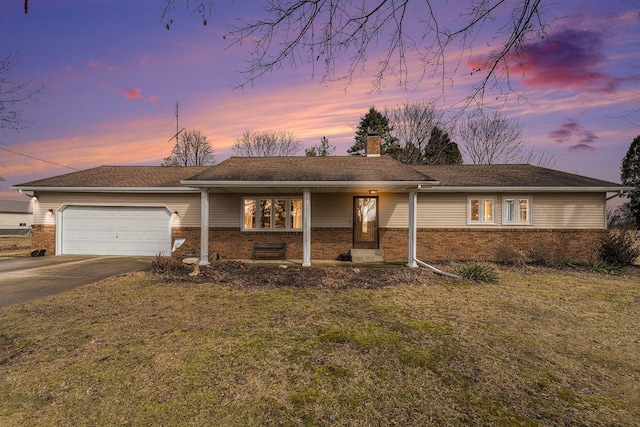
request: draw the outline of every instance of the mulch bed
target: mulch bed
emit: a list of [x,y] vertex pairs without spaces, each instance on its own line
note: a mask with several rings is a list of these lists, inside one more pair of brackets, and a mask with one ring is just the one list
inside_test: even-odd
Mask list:
[[174,260],[168,260],[156,259],[152,266],[152,271],[174,281],[179,281],[195,283],[211,283],[242,287],[285,287],[308,288],[330,288],[339,289],[355,287],[369,289],[401,285],[425,285],[434,279],[433,273],[424,269],[394,268],[319,267],[262,266],[236,261],[222,261],[207,267],[201,267],[200,274],[193,277],[188,275],[194,267],[184,265]]

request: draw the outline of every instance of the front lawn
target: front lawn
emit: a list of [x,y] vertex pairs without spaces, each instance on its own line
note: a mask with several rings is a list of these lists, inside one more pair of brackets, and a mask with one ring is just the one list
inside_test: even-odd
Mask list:
[[640,273],[635,267],[613,275],[541,268],[498,269],[498,284],[470,284],[410,269],[272,268],[228,264],[204,282],[143,272],[110,279],[30,303],[0,309],[0,426],[98,426],[133,425],[200,426],[324,425],[329,426],[522,425],[637,425],[640,418]]

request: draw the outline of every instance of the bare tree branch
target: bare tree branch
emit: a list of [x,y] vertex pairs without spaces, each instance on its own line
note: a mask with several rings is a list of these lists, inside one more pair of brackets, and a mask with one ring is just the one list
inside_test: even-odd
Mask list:
[[33,80],[19,81],[15,80],[13,70],[19,61],[16,53],[9,53],[4,59],[0,61],[0,131],[3,132],[8,130],[17,131],[21,130],[27,127],[31,124],[23,115],[23,107],[27,102],[35,100],[35,96],[40,92],[43,86],[33,88]]
[[187,10],[190,10],[192,14],[200,15],[203,25],[207,26],[207,21],[206,17],[210,14],[213,9],[213,0],[164,0],[165,4],[163,8],[162,7],[161,22],[166,23],[166,29],[169,30],[173,24],[173,18],[170,17],[173,15],[178,4],[184,4]]
[[[298,67],[308,63],[314,75],[318,64],[323,65],[322,82],[342,81],[348,87],[357,73],[364,70],[367,63],[374,55],[378,56],[373,88],[381,89],[386,76],[394,76],[399,86],[406,87],[410,84],[419,84],[426,78],[438,77],[443,92],[456,74],[469,74],[463,69],[473,54],[473,46],[490,46],[492,51],[475,71],[480,77],[465,102],[466,106],[473,102],[481,104],[487,90],[496,90],[504,96],[514,92],[508,82],[510,66],[519,61],[523,46],[526,42],[543,37],[547,23],[541,13],[546,0],[473,0],[467,8],[459,12],[458,19],[450,21],[452,4],[444,1],[388,0],[367,1],[345,0],[267,0],[265,7],[265,18],[253,21],[243,21],[229,32],[234,44],[247,44],[251,47],[249,65],[244,74],[245,79],[236,86],[242,87],[269,73],[286,66]],[[341,69],[337,64],[346,61],[346,69]],[[410,70],[417,63],[421,71]],[[449,70],[449,64],[455,57],[453,69]],[[382,46],[382,54],[376,51]]]
[[552,167],[555,163],[555,159],[552,153],[528,149],[529,142],[522,136],[522,127],[519,120],[506,117],[497,111],[487,115],[481,110],[475,110],[458,123],[457,132],[461,147],[467,158],[473,164],[505,164],[524,163],[547,167]]
[[433,129],[437,127],[444,128],[444,118],[443,110],[438,109],[435,104],[423,102],[406,102],[389,109],[385,109],[384,115],[388,117],[390,126],[392,129],[391,134],[396,138],[401,150],[397,159],[403,163],[412,164],[417,164],[424,163],[424,154]]
[[189,130],[182,133],[176,137],[176,142],[170,156],[164,159],[163,166],[204,166],[213,165],[215,161],[214,151],[206,136],[200,130]]
[[237,139],[232,146],[232,150],[237,156],[244,157],[262,157],[285,156],[292,156],[297,154],[301,148],[301,142],[293,133],[285,131],[276,131],[272,130],[262,131],[245,130],[241,137]]

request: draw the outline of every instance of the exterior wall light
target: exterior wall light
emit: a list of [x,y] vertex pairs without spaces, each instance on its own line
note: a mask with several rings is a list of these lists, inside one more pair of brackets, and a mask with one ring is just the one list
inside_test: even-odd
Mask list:
[[369,189],[369,194],[377,194],[378,190],[374,189],[370,190]]
[[52,216],[54,214],[54,210],[52,209],[48,209],[48,214]]

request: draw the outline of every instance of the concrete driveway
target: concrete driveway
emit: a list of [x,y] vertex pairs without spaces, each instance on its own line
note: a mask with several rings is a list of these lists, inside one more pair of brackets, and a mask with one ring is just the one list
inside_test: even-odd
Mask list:
[[146,269],[151,265],[152,257],[91,256],[68,256],[56,256],[29,258],[19,258],[0,260],[0,308],[28,301],[74,288],[101,280],[109,277]]

